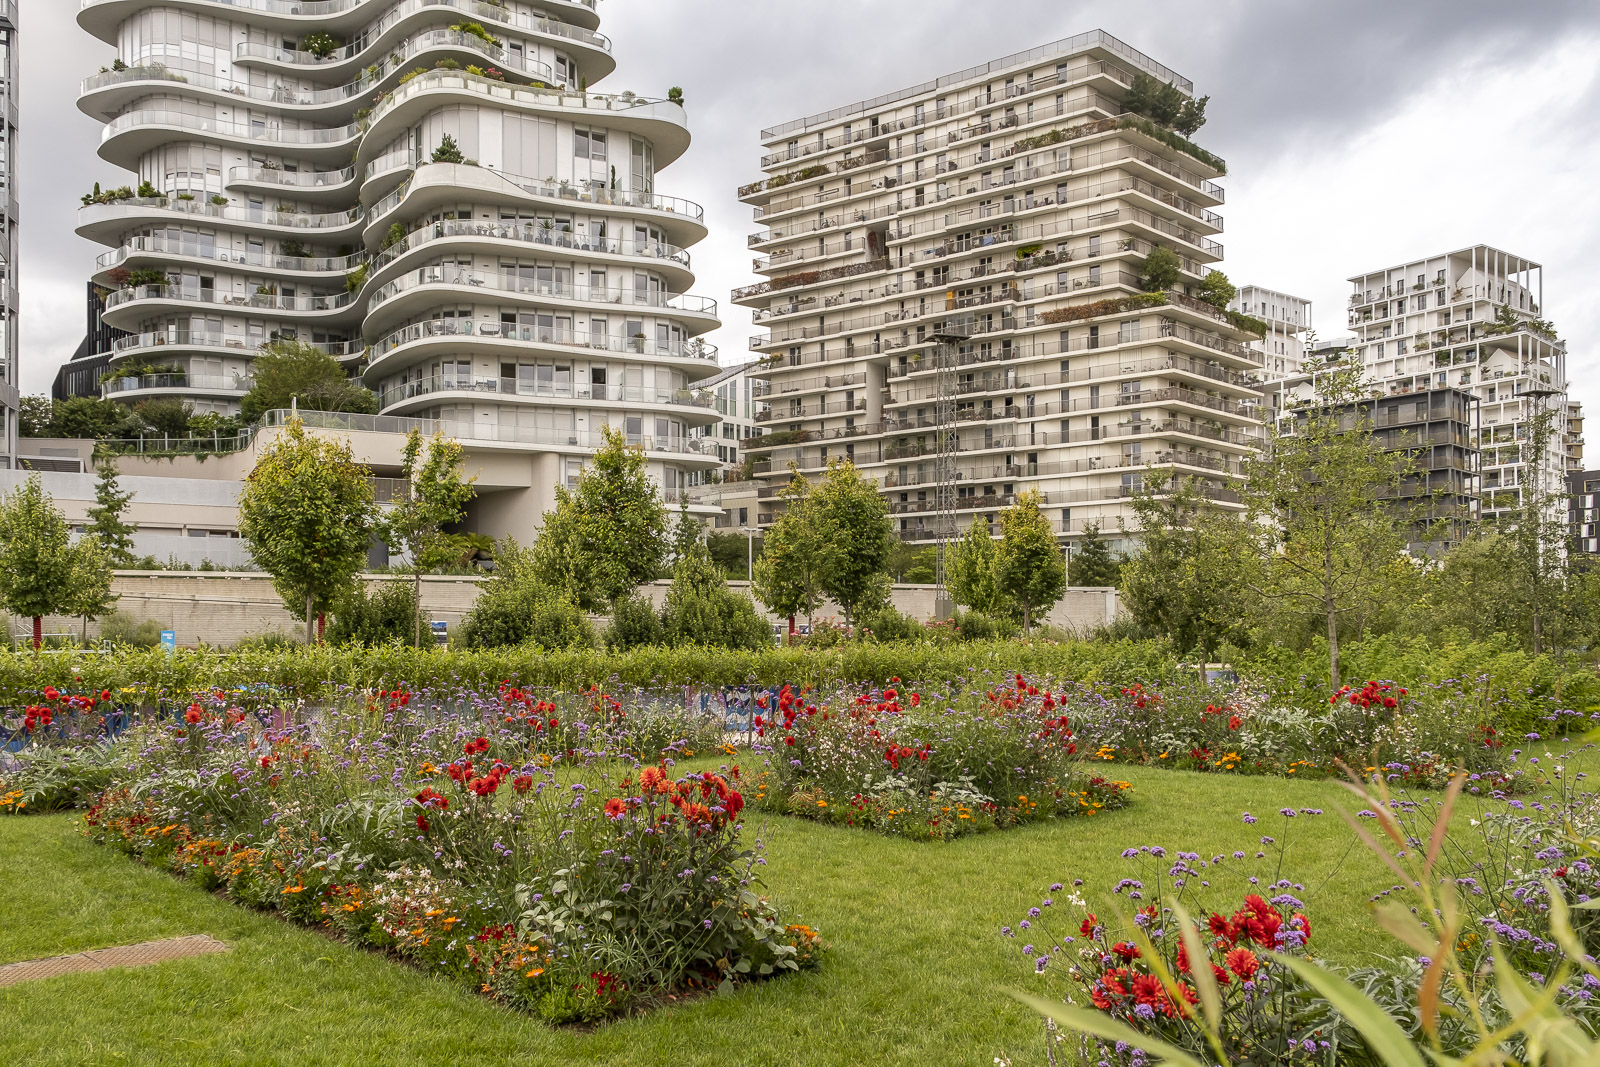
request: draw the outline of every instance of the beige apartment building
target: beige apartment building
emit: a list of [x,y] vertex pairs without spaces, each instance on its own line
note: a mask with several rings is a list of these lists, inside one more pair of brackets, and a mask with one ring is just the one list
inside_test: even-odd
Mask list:
[[[768,523],[791,468],[816,477],[833,457],[849,458],[880,486],[902,539],[932,541],[995,518],[1025,490],[1038,490],[1060,537],[1071,539],[1095,523],[1114,537],[1132,526],[1131,498],[1143,487],[1193,475],[1218,501],[1233,502],[1241,457],[1261,441],[1259,376],[1262,359],[1240,317],[1192,296],[1202,277],[1222,260],[1222,160],[1123,106],[1141,73],[1193,97],[1191,82],[1103,31],[1092,31],[895,92],[763,130],[762,179],[738,189],[763,228],[748,238],[762,280],[732,294],[765,332],[753,338],[764,434],[745,443],[760,484],[760,522]],[[1177,253],[1178,279],[1147,293],[1143,264],[1158,247]]]

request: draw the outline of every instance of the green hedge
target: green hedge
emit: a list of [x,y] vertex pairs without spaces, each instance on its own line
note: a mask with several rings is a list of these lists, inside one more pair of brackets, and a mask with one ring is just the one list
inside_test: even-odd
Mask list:
[[1163,642],[1090,643],[946,642],[920,641],[889,644],[846,644],[831,649],[775,648],[747,652],[708,648],[640,648],[618,653],[587,650],[548,652],[531,649],[465,651],[395,647],[298,648],[233,652],[127,649],[102,654],[18,652],[0,655],[0,705],[27,704],[48,685],[77,692],[138,687],[178,699],[200,690],[266,684],[306,698],[317,698],[343,686],[374,688],[482,688],[508,679],[519,685],[576,689],[592,684],[656,685],[835,684],[842,680],[883,683],[894,677],[934,682],[982,671],[1017,671],[1091,683],[1152,682],[1171,675],[1177,665]]

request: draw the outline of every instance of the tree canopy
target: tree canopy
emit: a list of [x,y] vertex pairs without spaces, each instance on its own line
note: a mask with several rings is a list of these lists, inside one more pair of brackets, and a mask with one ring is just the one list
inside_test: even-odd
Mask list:
[[995,563],[996,584],[1000,592],[1020,608],[1024,630],[1031,629],[1036,615],[1047,611],[1060,600],[1066,589],[1066,566],[1049,521],[1040,510],[1040,497],[1037,491],[1029,490],[1019,495],[1016,503],[1000,514],[1001,538],[996,550]]
[[241,412],[248,421],[258,419],[265,411],[295,407],[313,411],[371,413],[377,410],[376,396],[350,378],[336,359],[315,345],[293,340],[277,340],[264,346],[251,365],[253,384],[241,402]]

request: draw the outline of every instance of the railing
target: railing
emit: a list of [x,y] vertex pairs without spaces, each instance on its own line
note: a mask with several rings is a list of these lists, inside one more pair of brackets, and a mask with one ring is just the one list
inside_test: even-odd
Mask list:
[[[428,437],[436,433],[464,441],[536,445],[555,448],[570,447],[597,449],[605,444],[604,435],[598,430],[549,431],[468,421],[305,411],[279,410],[264,413],[262,427],[286,425],[291,418],[299,418],[306,427],[337,431],[405,434],[415,429]],[[714,438],[687,438],[683,436],[623,433],[625,444],[653,452],[715,458]]]
[[[1170,465],[1184,465],[1238,476],[1242,475],[1242,464],[1235,458],[1209,456],[1203,453],[1186,450],[1170,449],[1147,454],[1129,454],[1067,461],[958,467],[955,472],[956,479],[963,481],[992,481],[1077,474],[1111,470]],[[935,470],[921,470],[901,476],[897,471],[885,472],[880,483],[885,489],[938,483],[939,479]]]
[[781,410],[770,410],[756,413],[753,421],[759,423],[828,415],[863,412],[867,409],[864,397],[848,402],[843,401],[831,403],[821,401],[808,405]]
[[358,267],[368,258],[363,254],[343,257],[295,257],[262,253],[229,251],[225,247],[219,251],[215,245],[202,245],[193,240],[174,240],[166,238],[138,236],[127,239],[127,243],[97,257],[97,270],[115,268],[139,252],[204,259],[283,271],[345,273]]
[[[1030,430],[1026,433],[986,434],[979,440],[957,435],[957,450],[961,452],[1024,450],[1121,438],[1176,434],[1229,444],[1245,449],[1259,449],[1264,443],[1260,435],[1184,419],[1168,418],[1163,420],[1140,419],[1109,426],[1086,428],[1065,433]],[[935,455],[935,444],[910,441],[891,441],[880,444],[857,445],[858,462],[871,462],[889,462]],[[744,439],[739,443],[747,450],[803,446],[807,443],[849,436],[835,431],[802,431],[787,439],[775,442],[768,436]],[[899,432],[899,425],[866,427],[867,436]],[[755,473],[771,472],[771,461],[756,461]]]
[[667,260],[688,268],[691,260],[687,250],[664,242],[646,240],[641,242],[632,238],[611,238],[583,235],[529,221],[518,223],[459,219],[428,223],[409,233],[406,238],[378,254],[373,260],[373,269],[379,269],[410,250],[435,241],[460,236],[476,236],[579,251]]
[[[703,222],[704,210],[699,204],[679,198],[658,196],[648,192],[637,193],[609,188],[604,182],[571,183],[525,177],[485,168],[484,172],[504,181],[510,186],[530,195],[599,205],[642,209],[684,216],[696,223]],[[414,176],[372,207],[371,218],[379,219],[402,204],[411,187]]]
[[253,141],[261,141],[298,147],[337,145],[358,139],[365,128],[359,124],[328,128],[289,128],[238,122],[185,112],[159,109],[126,111],[108,122],[101,134],[103,143],[128,130],[146,126],[171,126],[190,132],[207,133]]
[[228,186],[245,183],[261,184],[300,189],[335,188],[352,182],[356,175],[356,169],[352,167],[336,171],[290,171],[275,167],[246,165],[230,167]]
[[[1246,389],[1259,390],[1261,384],[1254,376],[1183,356],[1170,355],[1133,364],[1119,363],[1073,369],[1066,372],[1042,370],[1011,372],[1002,375],[986,374],[956,385],[956,394],[1025,390],[1069,383],[1169,372],[1175,372],[1198,376]],[[934,398],[936,390],[931,386],[910,389],[891,400],[893,404],[909,403]],[[1139,330],[1145,341],[1167,336],[1158,327]],[[890,367],[891,376],[905,373],[904,369]],[[1040,352],[1041,357],[1052,353]],[[1030,355],[1015,358],[1034,358]],[[931,371],[934,367],[920,368]]]
[[388,386],[380,392],[380,405],[385,408],[402,401],[438,393],[486,393],[511,396],[663,405],[710,409],[713,405],[712,395],[701,391],[679,390],[667,392],[615,384],[543,381],[521,378],[462,376],[435,376]]
[[662,341],[636,337],[591,336],[589,332],[565,328],[474,321],[470,319],[451,318],[430,320],[407,325],[375,343],[371,349],[374,360],[404,345],[438,337],[480,337],[488,339],[578,348],[594,351],[704,360],[715,364],[718,357],[718,348],[695,339],[687,341]]
[[[252,340],[242,336],[214,332],[173,329],[132,334],[113,341],[111,350],[115,354],[139,349],[168,346],[191,348],[223,349],[247,353],[254,353],[270,341],[263,339]],[[338,359],[363,354],[364,346],[360,341],[311,344],[311,346]]]
[[79,213],[101,207],[157,208],[161,210],[238,222],[259,224],[298,229],[341,229],[361,222],[365,215],[359,208],[322,214],[270,211],[260,208],[213,204],[203,201],[163,197],[141,197],[123,198],[84,206]]
[[369,306],[374,308],[404,292],[424,286],[439,285],[465,286],[535,297],[549,297],[580,302],[715,316],[717,303],[714,299],[686,294],[639,290],[631,286],[598,287],[587,284],[580,286],[570,282],[540,281],[522,275],[475,271],[434,265],[418,268],[382,286],[372,294]]
[[202,391],[233,392],[245,392],[251,388],[252,379],[244,375],[219,376],[207,375],[192,375],[185,373],[159,373],[140,376],[132,376],[107,380],[101,383],[101,396],[109,398],[121,393],[150,389],[170,390],[175,389],[188,389]]
[[341,310],[354,305],[355,293],[345,292],[334,295],[286,296],[275,294],[245,294],[160,284],[125,288],[106,297],[105,306],[108,311],[131,302],[148,299],[219,305],[255,310],[290,312],[316,312]]
[[[629,93],[613,95],[520,86],[454,71],[435,69],[399,85],[374,108],[369,123],[374,126],[396,107],[411,98],[436,89],[464,91],[500,102],[545,107],[556,107],[579,114],[595,111],[623,113],[640,108],[670,103],[666,100],[639,96]],[[661,122],[669,121],[662,115]]]

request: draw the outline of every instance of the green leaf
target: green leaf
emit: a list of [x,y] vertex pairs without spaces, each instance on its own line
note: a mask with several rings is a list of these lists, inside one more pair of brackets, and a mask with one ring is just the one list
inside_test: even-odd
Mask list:
[[1126,1042],[1149,1053],[1158,1061],[1189,1067],[1208,1067],[1204,1063],[1185,1052],[1157,1038],[1142,1034],[1124,1023],[1101,1013],[1015,991],[1007,991],[1009,995],[1031,1009],[1072,1031],[1086,1033],[1109,1042]]
[[1309,961],[1278,953],[1271,953],[1274,957],[1322,995],[1363,1037],[1371,1048],[1388,1067],[1425,1067],[1425,1062],[1417,1047],[1395,1020],[1359,989],[1344,979]]

